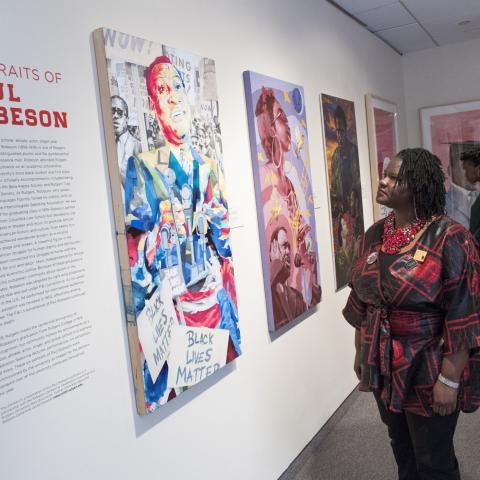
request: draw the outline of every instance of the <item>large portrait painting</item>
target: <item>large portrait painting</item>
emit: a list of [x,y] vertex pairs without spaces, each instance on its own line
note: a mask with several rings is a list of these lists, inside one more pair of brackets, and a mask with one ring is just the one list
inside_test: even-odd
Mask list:
[[108,29],[100,29],[94,34],[111,188],[113,197],[131,357],[134,377],[137,409],[142,414],[153,411],[218,370],[241,353],[236,294],[230,240],[228,208],[225,189],[215,67],[213,60]]
[[463,103],[424,108],[420,109],[423,144],[424,148],[428,149],[440,158],[446,175],[446,187],[447,191],[446,204],[447,214],[468,229],[470,220],[470,211],[472,206],[479,194],[478,188],[472,184],[466,179],[461,160],[461,153],[480,146],[480,101],[472,101]]
[[244,72],[245,89],[253,168],[267,310],[270,331],[274,331],[288,324],[320,302],[321,293],[313,199],[303,87],[252,72]]
[[364,229],[363,210],[355,115],[354,102],[327,95],[321,94],[321,103],[324,132],[325,155],[327,163],[327,171],[330,207],[332,240],[334,253],[336,290],[338,290],[347,285],[350,280],[353,260],[357,253]]
[[390,101],[371,94],[366,94],[366,101],[367,121],[372,193],[374,220],[376,221],[386,217],[391,210],[387,207],[381,205],[376,202],[376,195],[379,181],[384,175],[387,167],[398,151],[398,120],[397,105]]

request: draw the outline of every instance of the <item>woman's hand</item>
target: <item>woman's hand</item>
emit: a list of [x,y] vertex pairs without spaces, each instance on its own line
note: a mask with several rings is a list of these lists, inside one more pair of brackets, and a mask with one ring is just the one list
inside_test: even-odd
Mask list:
[[[442,416],[448,415],[454,412],[456,408],[458,395],[458,390],[452,388],[444,384],[437,380],[433,388],[433,403],[432,407],[434,412]],[[445,377],[455,382],[460,382],[461,375],[469,358],[469,349],[462,349],[452,354],[444,356],[442,361],[441,372]]]
[[452,388],[444,384],[437,380],[433,388],[433,403],[432,407],[434,412],[435,413],[441,416],[451,415],[456,409],[458,393],[458,390]]

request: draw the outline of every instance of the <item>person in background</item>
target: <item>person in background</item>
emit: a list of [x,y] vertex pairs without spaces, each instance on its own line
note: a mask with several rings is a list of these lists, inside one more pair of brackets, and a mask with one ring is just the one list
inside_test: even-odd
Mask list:
[[475,142],[466,142],[451,142],[449,148],[449,157],[448,174],[450,177],[450,186],[446,195],[446,214],[454,220],[460,223],[468,230],[469,227],[471,207],[475,202],[479,194],[474,185],[466,178],[465,173],[462,167],[461,154],[468,152],[475,147]]
[[201,150],[199,144],[199,140],[196,134],[192,134],[190,138],[191,138],[191,144],[194,149],[199,153],[201,153]]
[[459,468],[453,445],[453,438],[460,411],[473,412],[480,406],[480,257],[470,232],[444,214],[445,206],[444,176],[439,158],[426,150],[417,148],[403,150],[391,161],[378,187],[376,201],[392,209],[391,213],[368,229],[363,238],[357,259],[353,263],[351,281],[352,290],[343,313],[347,321],[355,327],[355,353],[354,369],[360,381],[360,391],[373,391],[382,420],[387,426],[400,480],[460,480]]
[[111,100],[113,124],[117,148],[117,156],[121,177],[122,185],[125,185],[125,175],[128,159],[134,155],[138,155],[141,151],[141,142],[131,134],[128,129],[128,121],[129,117],[128,110],[128,106],[124,99],[117,95],[111,96]]
[[[462,164],[467,181],[473,185],[480,182],[480,147],[475,147],[477,148],[462,153],[461,158]],[[480,197],[477,197],[470,210],[469,228],[477,243],[477,245],[480,245]]]

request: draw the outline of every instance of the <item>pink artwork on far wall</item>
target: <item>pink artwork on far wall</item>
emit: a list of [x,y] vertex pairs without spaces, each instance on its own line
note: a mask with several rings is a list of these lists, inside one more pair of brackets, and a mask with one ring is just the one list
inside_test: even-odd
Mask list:
[[398,143],[398,122],[397,105],[393,102],[372,94],[367,94],[366,99],[367,121],[369,146],[370,166],[372,193],[372,198],[375,222],[387,216],[390,209],[376,202],[376,196],[379,180],[383,178],[388,165],[398,152],[399,148]]
[[378,174],[381,179],[383,173],[390,160],[395,156],[397,147],[396,143],[395,120],[394,113],[378,108],[374,108],[374,115],[377,149],[377,154]]
[[448,215],[467,228],[469,227],[470,213],[471,207],[479,195],[478,188],[467,181],[462,166],[461,153],[480,145],[480,101],[473,101],[460,104],[448,105],[421,109],[421,119],[424,147],[431,151],[440,158],[446,177],[447,200],[446,209]]
[[459,142],[480,141],[480,109],[477,110],[465,111],[432,116],[430,120],[431,128],[431,151],[440,158],[447,174],[451,175],[448,171],[451,145]]

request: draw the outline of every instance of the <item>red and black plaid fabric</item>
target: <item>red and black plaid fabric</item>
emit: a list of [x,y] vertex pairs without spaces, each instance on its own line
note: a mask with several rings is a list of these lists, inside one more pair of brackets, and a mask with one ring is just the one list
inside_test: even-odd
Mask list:
[[[470,350],[470,358],[463,373],[459,395],[459,408],[468,413],[480,407],[480,257],[469,232],[448,217],[442,217],[431,224],[411,252],[399,255],[383,270],[380,265],[380,260],[383,230],[383,220],[373,225],[364,235],[359,255],[352,268],[352,290],[343,313],[348,322],[361,331],[362,376],[359,389],[367,391],[378,390],[387,407],[394,412],[406,411],[425,416],[432,416],[432,389],[440,371],[443,356],[465,349]],[[423,262],[412,260],[417,250],[427,252]]]

